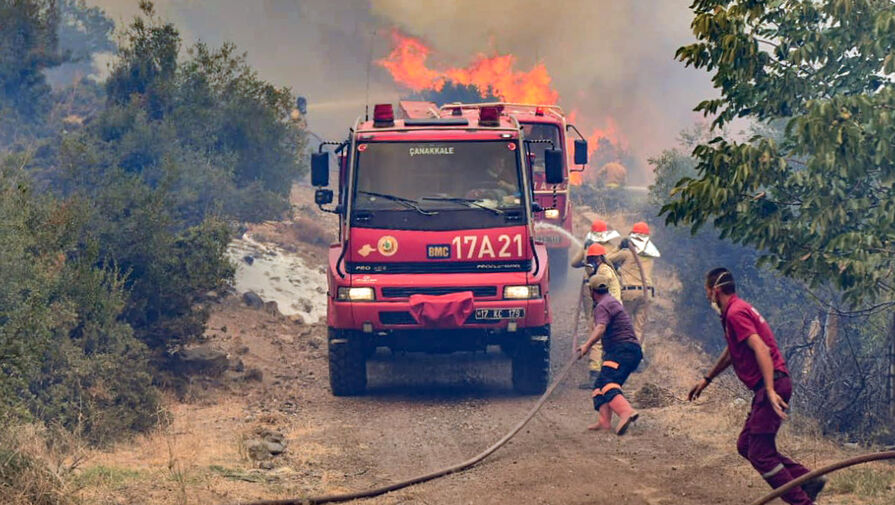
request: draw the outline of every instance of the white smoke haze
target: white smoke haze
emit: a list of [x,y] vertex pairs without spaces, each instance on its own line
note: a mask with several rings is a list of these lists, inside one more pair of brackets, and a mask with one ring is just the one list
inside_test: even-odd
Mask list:
[[[248,53],[248,60],[264,79],[309,98],[309,126],[322,137],[341,138],[357,116],[364,113],[369,67],[369,102],[394,101],[408,91],[393,82],[388,72],[374,63],[390,52],[392,28],[422,39],[432,50],[428,67],[466,66],[479,52],[488,55],[510,53],[518,57],[517,70],[527,70],[540,61],[547,67],[565,110],[576,109],[596,127],[606,127],[605,118],[612,116],[632,152],[643,161],[675,143],[678,132],[702,118],[691,110],[700,100],[716,95],[706,74],[685,68],[674,60],[675,49],[691,41],[689,0],[644,1],[578,0],[303,0],[163,0],[155,2],[158,15],[177,24],[187,46],[199,40],[215,46],[229,40]],[[138,11],[136,0],[88,0],[89,4],[102,6],[120,26],[129,22]],[[648,176],[642,171],[632,174],[632,183],[645,183]]]

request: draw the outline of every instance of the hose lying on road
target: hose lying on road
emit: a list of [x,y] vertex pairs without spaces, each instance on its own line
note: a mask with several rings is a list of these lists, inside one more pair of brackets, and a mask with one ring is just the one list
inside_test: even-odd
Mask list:
[[856,465],[874,461],[890,459],[895,459],[895,451],[888,451],[858,456],[837,462],[811,472],[793,480],[777,489],[760,499],[750,505],[763,505],[781,496],[791,489],[811,479],[845,468]]
[[405,480],[370,490],[339,494],[335,494],[312,497],[257,501],[240,503],[239,505],[315,505],[342,502],[364,498],[370,498],[465,470],[479,463],[504,445],[518,433],[537,413],[562,381],[566,378],[575,362],[579,357],[577,352],[562,369],[553,382],[525,417],[511,430],[497,442],[479,454],[464,462]]

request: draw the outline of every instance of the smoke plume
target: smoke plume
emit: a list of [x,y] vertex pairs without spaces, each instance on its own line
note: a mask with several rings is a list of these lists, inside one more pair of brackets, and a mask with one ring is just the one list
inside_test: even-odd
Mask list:
[[[239,0],[157,0],[156,12],[178,25],[187,45],[199,40],[215,45],[228,41],[236,43],[263,78],[309,98],[309,125],[323,137],[340,138],[364,110],[364,102],[395,101],[412,90],[395,82],[388,70],[377,63],[392,52],[394,30],[422,40],[431,50],[427,63],[434,68],[466,68],[480,56],[512,55],[517,70],[530,71],[542,64],[559,96],[558,101],[566,110],[578,110],[578,122],[591,121],[593,128],[613,129],[642,164],[628,177],[633,185],[648,182],[645,159],[674,144],[678,132],[699,118],[691,110],[701,99],[714,95],[708,77],[673,60],[676,48],[691,41],[689,0],[620,2],[609,0],[491,0],[485,3],[478,0],[265,0],[254,2]],[[121,27],[137,12],[137,1],[88,0],[89,4],[103,6]]]

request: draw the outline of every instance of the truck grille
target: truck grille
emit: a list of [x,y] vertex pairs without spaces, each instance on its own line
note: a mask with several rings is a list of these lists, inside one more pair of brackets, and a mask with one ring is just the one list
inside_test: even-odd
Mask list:
[[386,287],[382,288],[382,296],[386,298],[408,298],[413,295],[418,294],[431,295],[435,296],[466,291],[471,291],[475,297],[479,298],[486,297],[493,297],[497,296],[497,286],[485,286],[463,287],[450,286],[448,287]]
[[410,325],[417,324],[416,320],[413,317],[410,312],[402,311],[381,311],[379,314],[380,323],[388,325]]

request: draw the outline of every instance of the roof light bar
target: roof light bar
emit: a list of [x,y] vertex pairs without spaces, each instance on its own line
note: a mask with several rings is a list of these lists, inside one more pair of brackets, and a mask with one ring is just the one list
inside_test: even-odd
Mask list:
[[479,112],[479,126],[486,127],[494,127],[499,126],[500,108],[498,107],[482,107]]
[[374,119],[374,127],[390,127],[394,126],[394,112],[392,104],[376,104],[374,107],[373,121]]

